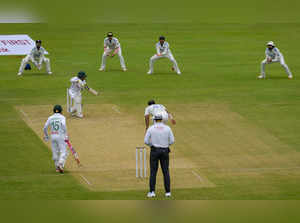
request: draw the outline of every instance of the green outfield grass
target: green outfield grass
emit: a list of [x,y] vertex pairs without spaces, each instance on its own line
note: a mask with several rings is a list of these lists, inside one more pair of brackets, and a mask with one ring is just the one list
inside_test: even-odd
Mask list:
[[[0,24],[1,34],[28,34],[34,39],[42,39],[45,47],[50,54],[53,75],[49,76],[35,70],[26,73],[21,77],[16,77],[21,58],[12,56],[0,58],[0,199],[145,199],[148,183],[143,191],[103,192],[93,192],[84,187],[72,176],[68,173],[62,176],[53,173],[50,151],[35,133],[28,127],[15,107],[19,106],[34,105],[65,104],[65,89],[69,84],[68,80],[81,69],[87,72],[89,85],[104,93],[101,97],[84,94],[84,103],[93,104],[113,104],[130,109],[135,107],[143,109],[147,100],[154,98],[162,104],[169,104],[176,108],[176,103],[187,106],[185,113],[189,113],[189,106],[195,104],[218,104],[227,105],[232,112],[240,115],[247,124],[269,135],[267,140],[273,137],[280,143],[270,143],[270,153],[263,154],[271,159],[273,155],[288,157],[292,154],[300,158],[300,97],[298,72],[299,68],[300,16],[295,14],[300,5],[296,1],[281,3],[266,11],[254,3],[248,10],[241,5],[234,5],[235,1],[231,1],[226,10],[215,9],[210,3],[204,8],[199,2],[197,6],[203,14],[196,16],[196,10],[191,7],[182,9],[179,17],[174,13],[180,11],[180,4],[175,4],[175,8],[155,18],[146,9],[144,17],[134,17],[134,15],[143,16],[140,11],[133,15],[129,9],[127,18],[125,11],[119,18],[116,14],[110,23],[107,18],[102,21],[101,15],[87,18],[85,22],[78,23],[20,24]],[[211,188],[179,189],[172,190],[175,199],[300,199],[300,160],[290,158],[280,162],[274,162],[274,166],[261,163],[245,169],[234,164],[235,169],[227,170],[214,166],[198,167],[215,186]],[[103,73],[98,72],[102,50],[103,39],[107,31],[113,31],[120,40],[128,69],[126,73],[121,72],[118,59],[108,60],[108,71]],[[268,80],[257,80],[260,63],[264,57],[265,43],[270,40],[275,40],[295,78],[289,81],[284,71],[278,64],[267,67]],[[170,72],[170,62],[160,61],[155,64],[155,74],[151,76],[147,75],[149,58],[155,53],[154,45],[160,34],[165,35],[182,72],[181,77]],[[231,149],[224,144],[225,152],[215,153],[217,157],[227,156]],[[243,139],[231,135],[233,141],[238,141],[243,151]],[[223,132],[218,132],[213,136],[217,142],[222,136]],[[197,127],[192,130],[191,134],[201,131],[201,121]],[[259,148],[254,149],[254,156],[260,156]],[[255,137],[264,138],[264,134],[256,133]],[[263,1],[262,6],[267,7],[268,1]],[[229,155],[234,157],[235,150]],[[184,125],[184,117],[180,117]]]

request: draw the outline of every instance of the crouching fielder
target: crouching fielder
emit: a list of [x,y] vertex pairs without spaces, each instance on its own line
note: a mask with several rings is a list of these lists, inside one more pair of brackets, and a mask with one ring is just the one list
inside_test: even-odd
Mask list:
[[122,55],[121,45],[120,44],[118,39],[114,37],[112,32],[109,32],[108,34],[107,32],[107,36],[104,40],[104,52],[102,56],[102,63],[100,69],[99,67],[99,71],[104,71],[106,67],[106,61],[108,56],[113,57],[117,54],[119,57],[121,66],[123,71],[124,71],[128,70],[126,68],[125,61]]
[[271,41],[267,43],[267,47],[265,52],[266,56],[266,57],[261,63],[261,75],[257,77],[260,79],[262,79],[266,77],[265,70],[265,66],[266,64],[270,64],[276,62],[280,62],[281,65],[285,70],[287,74],[289,79],[292,79],[293,77],[293,76],[286,63],[283,56],[277,47],[276,48],[274,42]]
[[179,76],[181,74],[180,69],[179,71],[178,65],[169,47],[169,43],[165,41],[165,37],[164,36],[160,36],[159,38],[159,42],[156,44],[156,48],[157,52],[155,55],[150,58],[150,68],[148,72],[148,74],[152,74],[153,72],[153,65],[156,60],[163,58],[168,58],[173,64],[172,70],[176,72]]
[[41,70],[43,61],[46,65],[46,70],[48,74],[52,74],[50,66],[50,59],[49,59],[44,56],[45,52],[45,49],[42,47],[41,46],[42,41],[40,40],[36,40],[36,45],[26,57],[22,59],[21,65],[19,69],[18,76],[22,75],[23,72],[26,65],[29,61],[33,63],[38,69],[39,70]]
[[64,171],[64,167],[68,154],[67,148],[65,142],[68,138],[67,134],[66,121],[65,117],[62,114],[62,107],[59,105],[55,105],[53,109],[54,114],[50,116],[45,124],[43,131],[44,131],[44,140],[47,141],[49,140],[48,131],[49,126],[50,128],[51,137],[52,157],[55,165],[56,171],[57,172],[63,173]]

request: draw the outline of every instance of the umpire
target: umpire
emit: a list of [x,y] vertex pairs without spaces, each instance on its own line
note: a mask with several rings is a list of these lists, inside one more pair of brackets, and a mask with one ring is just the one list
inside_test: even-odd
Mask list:
[[154,117],[154,124],[147,130],[144,141],[146,145],[151,146],[150,159],[150,184],[149,182],[150,189],[149,194],[148,192],[147,197],[156,197],[155,193],[156,177],[158,169],[159,161],[161,166],[164,178],[164,185],[166,193],[165,196],[170,197],[171,196],[170,187],[169,163],[169,153],[170,151],[169,146],[174,143],[174,136],[171,128],[162,122],[162,114],[156,114]]

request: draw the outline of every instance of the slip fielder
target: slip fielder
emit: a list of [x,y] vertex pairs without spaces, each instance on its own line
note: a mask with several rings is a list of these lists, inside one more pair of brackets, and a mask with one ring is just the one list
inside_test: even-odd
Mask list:
[[165,41],[165,37],[164,36],[160,36],[159,38],[159,42],[156,45],[156,49],[157,53],[153,56],[150,59],[150,64],[149,62],[150,68],[147,74],[152,74],[153,72],[153,65],[156,60],[163,58],[168,58],[173,64],[172,70],[176,72],[179,76],[181,74],[180,70],[178,67],[178,65],[170,49],[169,44],[169,43]]
[[279,62],[281,65],[285,70],[287,74],[289,79],[292,79],[293,77],[293,76],[286,63],[283,56],[279,50],[275,45],[273,41],[271,41],[267,43],[267,47],[265,51],[266,58],[261,62],[261,75],[257,77],[260,79],[264,79],[266,77],[265,70],[265,65],[277,62]]
[[66,147],[66,143],[65,140],[68,140],[66,123],[66,119],[62,114],[62,107],[59,105],[55,105],[53,109],[54,114],[49,117],[46,122],[44,126],[43,133],[44,131],[44,140],[47,141],[49,140],[48,129],[50,127],[51,142],[52,154],[52,158],[54,162],[55,166],[57,172],[63,173],[64,171],[64,167],[66,160],[68,156],[68,151]]
[[118,39],[114,37],[112,32],[108,32],[107,35],[107,36],[104,40],[104,52],[102,56],[102,63],[100,69],[99,67],[99,71],[104,71],[106,67],[106,63],[107,57],[113,57],[117,54],[119,57],[121,66],[123,71],[124,71],[128,70],[126,68],[125,61],[122,55],[121,45]]
[[41,70],[42,66],[42,62],[46,64],[46,70],[48,74],[52,74],[50,66],[50,59],[45,57],[44,54],[45,54],[45,50],[41,45],[42,41],[40,40],[36,40],[36,45],[26,57],[22,59],[21,65],[19,69],[18,75],[21,76],[27,63],[30,61],[39,69],[37,70]]

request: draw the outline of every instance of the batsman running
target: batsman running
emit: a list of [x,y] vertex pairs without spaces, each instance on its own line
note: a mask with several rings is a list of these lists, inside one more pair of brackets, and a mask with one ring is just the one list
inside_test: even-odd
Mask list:
[[82,97],[81,90],[86,89],[91,93],[98,96],[98,92],[91,88],[89,88],[86,82],[87,75],[84,71],[80,71],[76,76],[70,79],[71,85],[69,89],[67,91],[67,106],[68,112],[72,113],[72,116],[75,116],[79,118],[83,118],[82,109]]
[[18,74],[19,76],[23,74],[24,69],[30,70],[31,68],[30,64],[27,62],[31,61],[40,71],[42,68],[42,63],[45,63],[46,65],[46,70],[49,75],[52,74],[50,66],[50,59],[49,59],[44,56],[45,52],[45,49],[41,46],[42,42],[41,40],[36,40],[36,45],[26,57],[22,59],[21,66],[20,66]]
[[43,133],[44,131],[44,139],[46,142],[49,140],[48,129],[50,127],[51,142],[52,154],[52,158],[54,162],[56,170],[56,172],[64,173],[64,168],[66,160],[68,156],[68,151],[66,147],[66,142],[68,139],[66,123],[66,119],[62,114],[62,107],[59,105],[55,105],[53,109],[54,114],[49,117],[44,126]]
[[[166,108],[166,107],[160,104],[156,104],[154,100],[153,99],[149,101],[148,100],[148,105],[145,110],[145,114],[144,116],[145,118],[146,132],[149,127],[150,123],[150,117],[151,115],[152,119],[158,114],[162,116],[162,121],[165,123],[167,123],[170,118],[172,124],[175,125],[176,123],[176,122],[173,116]],[[155,120],[152,121],[155,122]]]
[[117,54],[119,56],[120,62],[122,69],[124,72],[127,71],[124,58],[122,55],[122,52],[120,43],[118,39],[114,37],[112,32],[108,32],[107,35],[107,36],[104,40],[104,52],[102,56],[102,63],[100,69],[99,67],[99,71],[104,71],[106,67],[106,63],[107,57],[113,57]]

